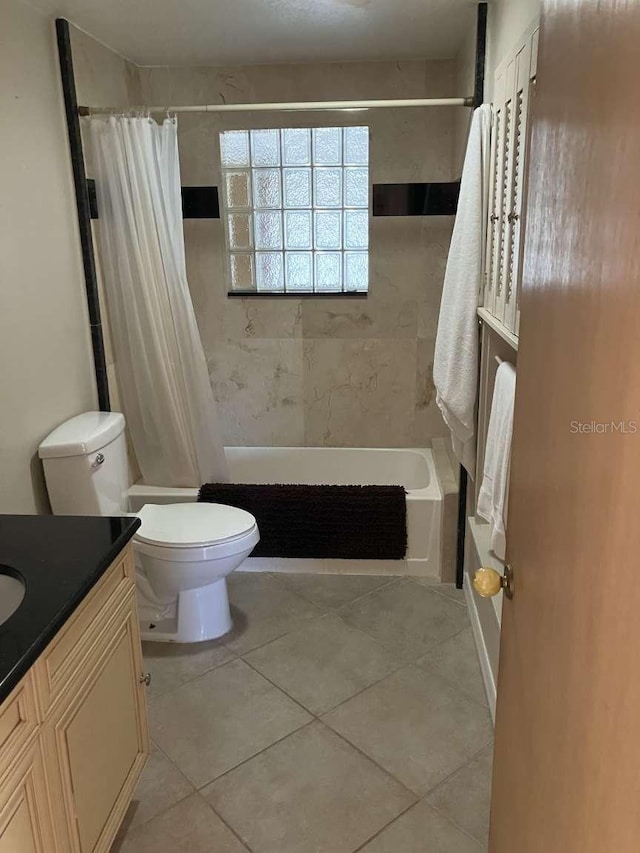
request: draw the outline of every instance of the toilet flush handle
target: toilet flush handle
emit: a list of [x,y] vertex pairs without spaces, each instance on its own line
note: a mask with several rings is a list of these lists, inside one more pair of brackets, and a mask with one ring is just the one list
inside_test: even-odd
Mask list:
[[103,464],[105,460],[105,458],[104,454],[100,453],[98,453],[95,458],[92,464],[92,468],[96,468]]

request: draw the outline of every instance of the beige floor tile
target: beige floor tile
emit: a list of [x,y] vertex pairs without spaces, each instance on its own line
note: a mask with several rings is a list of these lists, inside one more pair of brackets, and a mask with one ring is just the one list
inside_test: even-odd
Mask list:
[[454,821],[467,832],[484,844],[488,841],[492,763],[493,759],[493,747],[489,746],[471,761],[439,786],[427,796],[427,801],[434,806],[443,814]]
[[481,849],[477,843],[462,832],[423,801],[412,807],[361,849],[361,853],[478,853]]
[[128,826],[135,827],[149,820],[185,798],[194,792],[194,788],[186,778],[158,749],[154,747],[148,760],[131,802],[125,820]]
[[234,624],[232,632],[225,637],[225,643],[230,649],[238,654],[243,654],[288,632],[304,620],[322,615],[323,611],[285,587],[269,575],[254,573],[235,573],[229,577],[228,584]]
[[142,644],[145,668],[152,676],[148,694],[150,698],[155,698],[197,677],[214,668],[231,660],[234,656],[219,639],[210,642],[186,644],[158,643],[152,642]]
[[142,826],[121,832],[118,838],[110,853],[247,853],[246,849],[201,797],[196,793]]
[[151,733],[154,741],[196,787],[200,787],[306,723],[311,718],[304,710],[241,660],[236,660],[211,671],[152,702],[150,706]]
[[458,768],[489,742],[493,734],[488,710],[459,691],[439,676],[412,665],[393,674],[348,701],[322,718],[325,722],[370,756],[421,797]]
[[440,675],[468,694],[478,702],[488,705],[474,639],[472,629],[469,627],[452,638],[447,640],[430,651],[423,657],[418,660],[418,664]]
[[390,654],[367,635],[347,625],[334,615],[329,615],[311,622],[245,656],[246,660],[277,685],[315,714],[323,713],[398,668],[399,664]]
[[387,648],[394,655],[408,662],[416,659],[438,644],[458,633],[469,624],[466,609],[425,587],[407,579],[383,588],[340,609],[339,614],[346,622],[364,631]]
[[277,574],[276,579],[295,592],[323,608],[333,610],[351,602],[360,597],[391,582],[395,579],[387,576],[364,575],[308,574],[283,573]]
[[223,818],[255,853],[350,853],[411,804],[413,797],[406,789],[320,723],[316,722],[295,733],[255,758],[221,778],[205,789],[203,794]]

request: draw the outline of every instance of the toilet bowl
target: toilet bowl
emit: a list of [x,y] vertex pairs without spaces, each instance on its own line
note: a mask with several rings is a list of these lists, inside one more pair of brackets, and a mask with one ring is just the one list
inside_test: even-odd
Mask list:
[[251,552],[260,538],[255,518],[246,511],[224,505],[204,503],[179,503],[164,505],[145,504],[138,515],[142,523],[133,540],[136,560],[138,602],[142,640],[188,643],[214,639],[228,632],[232,626],[225,577],[237,568]]
[[[188,643],[213,639],[227,633],[232,627],[226,585],[226,576],[240,565],[260,539],[255,518],[246,511],[224,505],[194,502],[163,505],[147,504],[137,513],[142,523],[133,539],[142,640]],[[127,512],[128,467],[123,414],[114,412],[87,412],[73,418],[56,428],[39,446],[39,455],[43,462],[47,489],[54,514],[116,516]]]

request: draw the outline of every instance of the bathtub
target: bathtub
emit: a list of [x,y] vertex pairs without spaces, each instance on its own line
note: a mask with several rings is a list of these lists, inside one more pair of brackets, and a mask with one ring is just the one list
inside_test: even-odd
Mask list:
[[[403,485],[407,492],[408,549],[405,560],[376,560],[248,558],[242,566],[242,571],[263,571],[403,575],[425,576],[439,581],[441,577],[443,495],[430,449],[398,449],[283,447],[227,447],[226,451],[232,482],[264,484],[275,483],[289,484],[302,483],[317,485]],[[146,503],[170,503],[197,500],[198,489],[149,486],[139,482],[129,488],[129,509],[135,513]]]

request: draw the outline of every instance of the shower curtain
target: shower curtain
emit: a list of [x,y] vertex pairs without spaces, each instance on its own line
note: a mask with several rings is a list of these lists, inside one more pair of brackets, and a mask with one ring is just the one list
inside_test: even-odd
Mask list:
[[150,485],[191,486],[228,480],[228,471],[208,371],[187,282],[184,245],[176,119],[166,119],[161,126],[148,117],[113,116],[90,119],[90,126],[99,214],[99,228],[105,287],[122,405],[143,480]]

